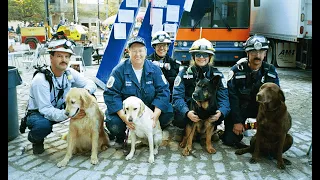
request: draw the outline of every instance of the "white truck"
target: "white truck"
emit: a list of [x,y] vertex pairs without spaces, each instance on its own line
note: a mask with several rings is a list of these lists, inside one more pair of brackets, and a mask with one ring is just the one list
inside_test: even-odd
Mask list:
[[257,34],[264,35],[270,42],[270,47],[267,56],[267,61],[279,67],[298,67],[303,69],[312,68],[312,0],[252,0],[251,5],[250,35]]

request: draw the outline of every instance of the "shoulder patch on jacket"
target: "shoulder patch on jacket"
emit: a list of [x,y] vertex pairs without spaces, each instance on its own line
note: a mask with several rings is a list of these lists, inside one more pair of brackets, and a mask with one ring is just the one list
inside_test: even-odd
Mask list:
[[115,81],[115,78],[112,76],[111,75],[107,82],[107,88],[111,88],[113,85]]

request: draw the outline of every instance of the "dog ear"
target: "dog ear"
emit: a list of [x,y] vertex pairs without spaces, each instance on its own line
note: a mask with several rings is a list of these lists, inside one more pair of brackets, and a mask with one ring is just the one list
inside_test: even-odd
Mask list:
[[217,75],[213,77],[212,80],[214,84],[218,84],[218,83],[221,78],[221,76]]
[[82,102],[82,104],[85,109],[89,108],[89,107],[91,103],[91,96],[87,90],[85,89],[81,89],[80,98],[80,99]]
[[124,100],[122,104],[123,104],[123,108],[124,112],[126,112],[125,109],[126,100]]
[[279,91],[279,97],[282,102],[285,102],[285,98],[284,93],[280,88]]
[[139,109],[138,116],[141,117],[139,116],[143,115],[145,109],[145,105],[143,101],[141,99],[140,106],[140,111]]

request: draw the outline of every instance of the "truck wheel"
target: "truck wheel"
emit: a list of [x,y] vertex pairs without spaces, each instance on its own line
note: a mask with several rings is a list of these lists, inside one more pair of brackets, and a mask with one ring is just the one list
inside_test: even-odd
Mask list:
[[25,44],[29,44],[31,50],[32,49],[36,49],[37,47],[37,41],[34,39],[27,39],[25,42]]
[[269,50],[268,48],[266,59],[267,57],[267,61],[269,64],[273,64],[275,67],[279,67],[277,66],[276,57],[276,43],[272,40],[270,40],[269,46]]

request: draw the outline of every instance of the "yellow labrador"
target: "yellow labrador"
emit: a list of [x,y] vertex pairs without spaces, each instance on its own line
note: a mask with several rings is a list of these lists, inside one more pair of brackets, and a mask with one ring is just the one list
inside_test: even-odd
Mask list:
[[128,160],[132,159],[135,151],[135,145],[137,138],[143,142],[149,145],[149,158],[148,162],[153,164],[154,160],[154,155],[158,154],[158,148],[162,141],[162,130],[159,121],[157,120],[155,128],[153,128],[153,122],[152,117],[153,111],[147,106],[144,103],[139,97],[131,96],[123,101],[123,109],[125,113],[126,117],[129,122],[134,122],[135,130],[129,130],[131,142],[131,148],[130,152],[125,159]]

